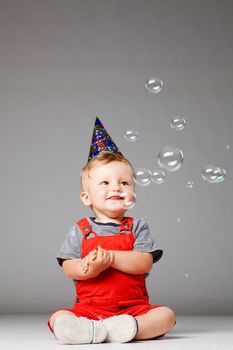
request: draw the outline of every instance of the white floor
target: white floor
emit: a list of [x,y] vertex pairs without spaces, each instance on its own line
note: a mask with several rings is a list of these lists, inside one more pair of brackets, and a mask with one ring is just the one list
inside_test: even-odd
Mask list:
[[46,325],[47,319],[47,315],[0,315],[0,349],[13,349],[18,350],[37,349],[50,350],[54,349],[63,350],[70,350],[77,347],[81,350],[115,350],[119,349],[126,350],[144,350],[145,346],[149,350],[153,349],[164,350],[233,350],[233,316],[177,316],[177,324],[171,333],[159,340],[140,341],[123,344],[106,343],[91,345],[66,345],[60,344],[48,330]]

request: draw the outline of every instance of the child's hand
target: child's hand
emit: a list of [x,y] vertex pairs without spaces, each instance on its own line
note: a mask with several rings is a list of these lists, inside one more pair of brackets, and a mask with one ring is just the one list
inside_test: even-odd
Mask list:
[[106,268],[110,267],[113,262],[113,257],[114,259],[113,253],[112,251],[103,249],[101,246],[98,246],[97,257],[96,257],[101,265],[106,266]]
[[96,259],[97,255],[97,249],[95,249],[93,250],[81,260],[81,267],[83,272],[86,273],[88,270],[89,265],[89,261],[94,261]]
[[97,254],[95,259],[93,260],[89,260],[88,263],[89,268],[88,271],[90,278],[96,277],[97,276],[103,271],[110,267],[112,265],[114,258],[113,252],[112,251],[103,249],[101,246],[98,246]]

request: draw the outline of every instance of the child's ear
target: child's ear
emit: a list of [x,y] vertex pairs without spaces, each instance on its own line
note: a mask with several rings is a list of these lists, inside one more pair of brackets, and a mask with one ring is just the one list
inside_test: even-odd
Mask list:
[[83,203],[85,206],[89,206],[91,205],[91,201],[88,193],[86,192],[81,192],[80,194],[80,198]]

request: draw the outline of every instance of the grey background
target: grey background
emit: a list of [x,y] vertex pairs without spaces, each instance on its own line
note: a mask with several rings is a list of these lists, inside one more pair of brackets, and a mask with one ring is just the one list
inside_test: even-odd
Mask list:
[[[158,152],[166,145],[180,147],[184,153],[184,162],[180,170],[169,174],[162,185],[151,185],[145,188],[137,188],[138,202],[130,214],[144,217],[149,223],[154,238],[164,250],[164,257],[154,268],[148,280],[151,302],[169,305],[178,313],[190,313],[229,314],[233,312],[232,246],[233,168],[233,97],[233,63],[232,46],[233,26],[233,1],[197,0],[117,0],[40,0],[0,0],[0,154],[1,158],[0,205],[0,312],[50,312],[54,309],[72,305],[74,293],[73,283],[64,277],[55,259],[56,253],[65,238],[66,232],[77,219],[90,213],[79,201],[79,173],[87,158],[95,118],[97,114],[125,156],[130,159],[135,167],[156,168]],[[201,179],[201,169],[210,162],[227,169],[226,181],[212,186]],[[145,88],[145,81],[152,76],[162,78],[165,88],[158,94],[149,94]],[[187,127],[179,133],[170,128],[170,119],[177,114],[187,118]],[[135,129],[139,131],[138,141],[132,145],[123,139],[124,130]],[[186,187],[187,181],[194,181],[193,190]]]

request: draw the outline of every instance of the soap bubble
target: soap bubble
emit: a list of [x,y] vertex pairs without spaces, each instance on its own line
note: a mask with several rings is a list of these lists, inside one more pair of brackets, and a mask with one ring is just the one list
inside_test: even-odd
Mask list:
[[131,142],[135,142],[137,140],[138,136],[138,131],[132,130],[128,130],[124,132],[124,137],[126,141]]
[[179,224],[181,222],[181,218],[179,217],[178,216],[176,220]]
[[163,170],[157,169],[153,171],[152,172],[151,179],[154,183],[159,184],[163,183],[165,179],[165,172]]
[[150,170],[148,169],[142,168],[140,168],[136,170],[136,178],[135,180],[136,184],[140,185],[141,186],[148,186],[151,182],[151,176],[152,174]]
[[179,131],[183,130],[185,126],[186,122],[187,121],[183,118],[179,117],[174,117],[171,121],[170,126],[171,124],[171,128],[176,130]]
[[181,166],[183,161],[183,152],[180,150],[179,149],[168,146],[161,151],[160,152],[158,156],[158,162],[161,168],[165,169],[168,171],[174,171],[178,170]]
[[230,145],[226,145],[226,149],[229,150],[230,150]]
[[219,183],[224,181],[226,177],[226,170],[219,167],[215,167],[214,165],[207,165],[202,171],[202,178],[206,181],[211,184],[214,183]]
[[136,202],[136,194],[132,191],[133,192],[125,193],[121,193],[120,196],[124,198],[123,201],[119,202],[121,203],[121,207],[127,210],[130,209],[131,209],[135,206]]
[[185,273],[185,278],[189,278],[190,276],[188,272]]
[[161,90],[163,85],[163,81],[161,79],[157,78],[152,78],[147,81],[145,86],[148,91],[152,93],[159,93]]
[[194,186],[194,182],[192,181],[188,181],[186,185],[186,187],[192,189]]

